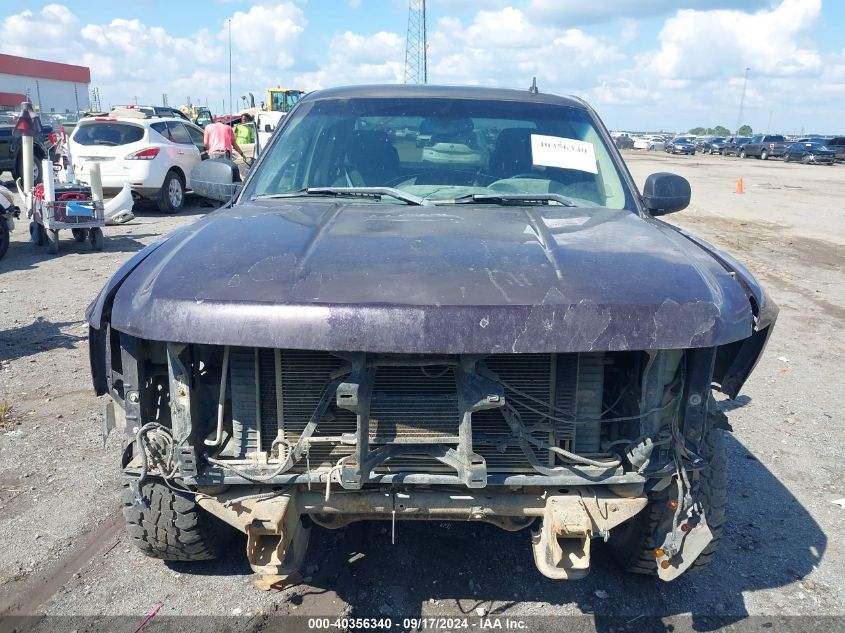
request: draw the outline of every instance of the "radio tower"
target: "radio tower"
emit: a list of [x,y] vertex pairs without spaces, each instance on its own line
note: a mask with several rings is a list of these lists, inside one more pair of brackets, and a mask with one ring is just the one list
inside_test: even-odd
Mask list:
[[412,83],[423,84],[427,83],[427,48],[426,25],[426,0],[409,0],[408,24],[407,28],[404,83]]

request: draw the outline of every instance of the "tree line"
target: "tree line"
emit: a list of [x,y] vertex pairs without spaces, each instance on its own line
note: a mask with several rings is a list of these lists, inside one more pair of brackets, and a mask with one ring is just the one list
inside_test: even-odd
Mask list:
[[[707,135],[718,136],[729,136],[733,133],[727,128],[719,125],[714,128],[695,127],[688,131],[689,134],[699,136]],[[749,136],[753,134],[751,126],[744,124],[738,129],[737,134],[739,136]]]

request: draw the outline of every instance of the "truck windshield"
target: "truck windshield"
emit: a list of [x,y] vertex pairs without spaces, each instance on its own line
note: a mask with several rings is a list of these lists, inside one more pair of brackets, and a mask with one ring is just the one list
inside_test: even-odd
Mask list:
[[636,210],[632,194],[588,111],[581,108],[550,104],[507,101],[437,98],[363,98],[359,99],[320,99],[304,103],[293,113],[246,188],[245,197],[269,196],[316,188],[391,187],[434,202],[481,194],[555,194],[575,201],[578,205]]

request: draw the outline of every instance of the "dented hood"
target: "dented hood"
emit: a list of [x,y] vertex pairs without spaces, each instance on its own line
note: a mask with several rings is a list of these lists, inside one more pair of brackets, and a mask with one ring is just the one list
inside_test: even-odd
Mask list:
[[111,318],[113,328],[143,338],[167,341],[328,350],[420,353],[561,352],[717,346],[750,336],[753,320],[747,295],[730,274],[707,252],[664,223],[625,211],[547,207],[530,208],[472,205],[423,207],[325,200],[270,200],[218,211],[176,233],[137,264],[114,294]]

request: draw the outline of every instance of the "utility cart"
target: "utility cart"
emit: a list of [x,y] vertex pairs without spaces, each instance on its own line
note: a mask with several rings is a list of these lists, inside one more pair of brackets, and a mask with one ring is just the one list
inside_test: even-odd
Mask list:
[[105,224],[103,202],[92,200],[91,188],[86,185],[73,183],[69,184],[56,183],[54,194],[55,203],[45,198],[43,185],[36,186],[33,190],[32,203],[33,209],[30,227],[30,234],[34,245],[41,246],[46,242],[50,253],[57,254],[59,249],[59,230],[70,229],[76,242],[89,241],[93,250],[103,250],[104,242],[103,228]]

